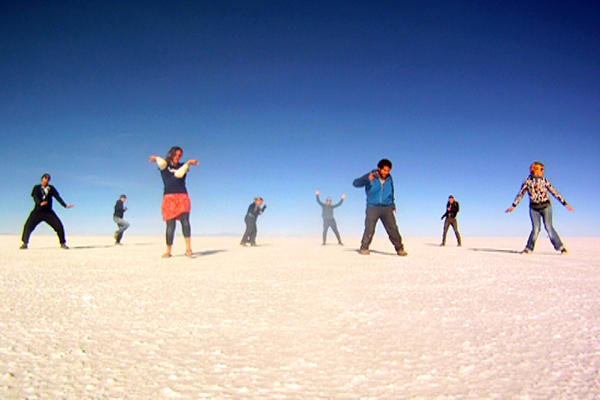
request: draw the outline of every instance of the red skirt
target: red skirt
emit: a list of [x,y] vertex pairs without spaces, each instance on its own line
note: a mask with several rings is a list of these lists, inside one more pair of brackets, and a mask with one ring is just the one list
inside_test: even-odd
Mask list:
[[175,194],[164,194],[161,207],[162,216],[164,221],[173,219],[177,219],[183,213],[189,213],[191,210],[191,203],[188,194],[184,193],[177,193]]

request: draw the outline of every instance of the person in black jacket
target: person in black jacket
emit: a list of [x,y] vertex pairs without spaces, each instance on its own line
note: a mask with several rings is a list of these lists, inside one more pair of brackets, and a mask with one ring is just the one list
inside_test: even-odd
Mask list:
[[323,227],[323,245],[326,245],[327,233],[330,226],[338,241],[338,245],[343,245],[340,235],[337,228],[337,224],[335,219],[333,215],[333,209],[341,206],[347,194],[343,194],[341,200],[337,204],[333,205],[331,198],[327,198],[325,204],[319,199],[320,191],[316,189],[316,200],[318,204],[322,207]]
[[254,198],[254,202],[249,205],[245,219],[246,229],[241,241],[240,245],[244,246],[249,243],[252,246],[256,246],[257,227],[256,222],[258,216],[262,214],[265,210],[267,206],[266,204],[261,207],[263,203],[263,199],[260,197]]
[[126,212],[128,208],[123,205],[126,200],[126,195],[122,194],[119,199],[116,203],[114,208],[113,221],[118,225],[118,230],[114,232],[115,245],[121,245],[121,242],[124,232],[131,225],[123,219],[125,210]]
[[442,221],[445,218],[443,234],[441,246],[445,246],[447,233],[450,226],[452,226],[457,240],[457,243],[459,247],[462,245],[461,238],[460,234],[458,230],[458,225],[456,217],[460,209],[459,204],[452,195],[450,195],[446,206],[446,210],[445,214],[441,217]]
[[45,173],[41,178],[41,184],[34,185],[31,195],[33,198],[35,205],[26,222],[23,229],[21,249],[27,249],[30,236],[40,222],[45,222],[51,226],[57,234],[61,248],[67,249],[65,234],[63,224],[52,208],[52,198],[54,198],[64,207],[68,209],[73,207],[73,204],[68,204],[61,198],[59,193],[49,182],[51,178],[49,174]]

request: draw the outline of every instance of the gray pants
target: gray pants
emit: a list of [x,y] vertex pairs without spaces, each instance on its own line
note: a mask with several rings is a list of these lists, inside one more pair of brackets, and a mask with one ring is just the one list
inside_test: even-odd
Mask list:
[[377,221],[381,220],[388,235],[389,239],[397,251],[403,250],[402,238],[399,232],[393,211],[393,205],[387,206],[379,206],[367,207],[366,211],[365,228],[361,243],[361,250],[365,250],[369,248],[373,238]]
[[323,244],[325,244],[327,239],[327,232],[330,226],[338,241],[338,243],[342,243],[335,219],[324,219],[323,222]]
[[118,225],[118,229],[116,233],[117,234],[116,239],[116,243],[120,243],[124,233],[124,231],[128,229],[130,225],[128,222],[121,218],[116,216],[113,217],[115,223]]
[[442,245],[445,245],[446,241],[447,232],[448,232],[450,226],[452,226],[455,233],[456,238],[457,242],[458,245],[461,246],[461,238],[460,234],[458,230],[458,224],[456,218],[448,217],[445,220],[442,241]]

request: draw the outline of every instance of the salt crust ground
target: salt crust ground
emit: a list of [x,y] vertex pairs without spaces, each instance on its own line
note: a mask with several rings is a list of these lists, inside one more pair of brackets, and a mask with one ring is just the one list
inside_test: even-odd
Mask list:
[[125,246],[115,248],[107,237],[69,237],[70,251],[59,250],[55,237],[34,236],[29,251],[18,251],[18,236],[0,236],[0,398],[63,398],[368,399],[500,399],[599,398],[600,389],[600,238],[567,238],[569,256],[554,254],[546,238],[540,238],[535,255],[517,255],[526,238],[467,239],[463,248],[437,246],[437,239],[406,239],[408,258],[396,257],[386,238],[376,238],[370,256],[359,256],[356,251],[357,239],[346,239],[347,247],[321,246],[317,238],[259,238],[262,246],[242,249],[236,238],[192,238],[197,258],[183,258],[182,238],[176,237],[175,258],[162,260],[163,239],[125,237]]

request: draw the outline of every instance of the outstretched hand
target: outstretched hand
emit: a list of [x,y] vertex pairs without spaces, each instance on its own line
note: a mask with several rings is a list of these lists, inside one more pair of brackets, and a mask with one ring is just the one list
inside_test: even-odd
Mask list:
[[574,212],[574,210],[571,206],[567,204],[565,207],[569,210],[569,211]]
[[315,193],[317,194],[315,195],[319,195],[320,193],[321,192],[317,189]]
[[373,172],[372,171],[369,175],[369,180],[372,181],[375,179],[375,176]]
[[74,207],[74,205],[73,204],[69,204],[64,208],[69,209]]
[[199,165],[199,163],[196,159],[191,159],[186,162],[186,164],[191,165],[197,165],[195,166]]
[[155,162],[157,157],[156,155],[152,155],[149,157],[149,161],[151,162]]
[[342,197],[342,199],[345,199],[346,198],[346,194],[343,194]]
[[513,211],[515,207],[513,206],[509,207],[509,208],[505,210],[505,213],[509,213]]

